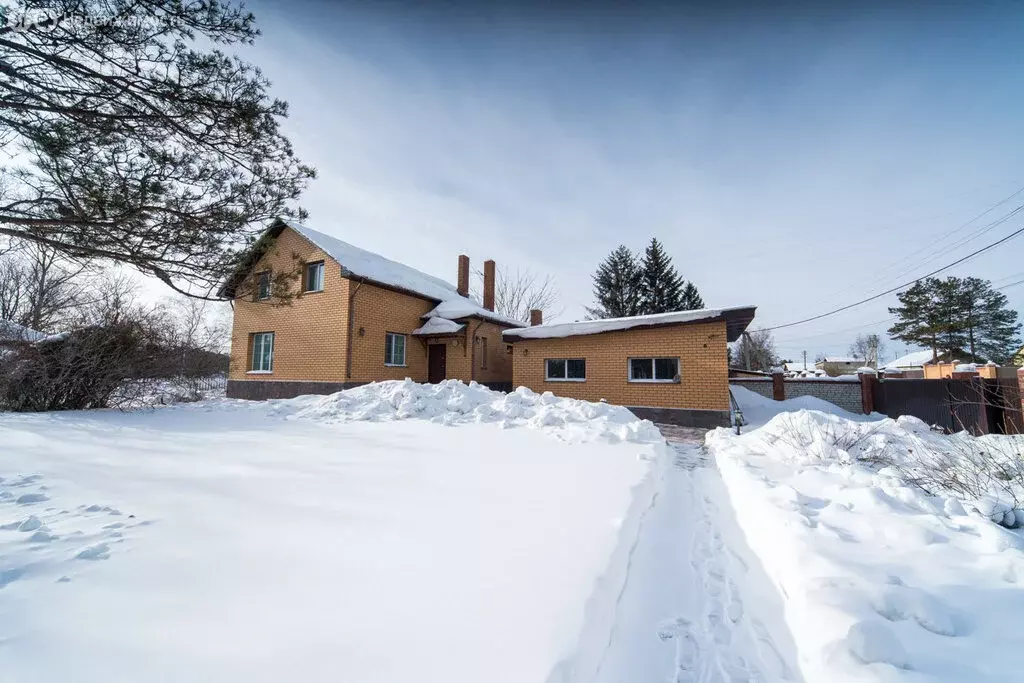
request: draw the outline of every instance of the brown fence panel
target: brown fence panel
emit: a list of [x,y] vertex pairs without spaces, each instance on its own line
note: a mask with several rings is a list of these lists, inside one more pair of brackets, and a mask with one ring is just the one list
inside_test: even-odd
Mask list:
[[874,391],[875,410],[894,418],[904,415],[911,415],[920,419],[931,425],[936,425],[948,431],[954,431],[953,416],[950,407],[950,398],[946,380],[904,379],[882,379],[875,384]]
[[876,411],[894,418],[904,415],[911,415],[948,432],[966,430],[974,434],[995,433],[1024,433],[1020,408],[1019,388],[1008,380],[975,378],[971,379],[882,379],[875,384],[873,397]]

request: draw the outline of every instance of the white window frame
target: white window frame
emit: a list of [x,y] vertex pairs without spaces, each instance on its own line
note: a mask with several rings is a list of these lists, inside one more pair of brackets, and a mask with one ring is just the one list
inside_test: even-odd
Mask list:
[[[679,357],[666,357],[662,356],[648,357],[629,357],[627,360],[627,377],[629,382],[634,383],[681,383],[681,361]],[[653,376],[656,374],[656,360],[674,360],[676,364],[676,374],[671,378],[657,378]],[[633,361],[651,361],[652,378],[633,378]],[[678,375],[679,379],[675,379]]]
[[[407,367],[406,361],[407,351],[407,339],[405,334],[386,332],[385,339],[385,360],[384,365],[388,367]],[[402,363],[388,362],[387,360],[389,350],[393,362],[395,354],[395,341],[398,337],[402,338]]]
[[[547,382],[586,382],[586,358],[544,358],[545,380]],[[568,361],[582,361],[584,364],[584,377],[580,378],[572,378],[568,377]],[[564,361],[565,375],[561,377],[552,377],[549,373],[549,361]]]
[[[250,368],[247,374],[272,374],[273,370],[275,332],[257,332],[252,335],[252,342]],[[257,367],[258,362],[262,365],[263,353],[257,354],[257,339],[261,340],[260,345],[261,352],[266,344],[265,339],[269,334],[270,350],[268,368]]]
[[[272,274],[271,270],[264,270],[257,273],[256,292],[256,300],[261,301],[266,300],[271,298],[272,290]],[[262,293],[262,280],[265,275],[267,278],[267,293],[264,297]]]
[[[322,260],[314,262],[310,262],[305,265],[304,280],[304,293],[309,293],[322,292],[324,288],[324,270],[325,262]],[[318,276],[318,286],[314,288],[310,288],[310,269],[317,266]]]

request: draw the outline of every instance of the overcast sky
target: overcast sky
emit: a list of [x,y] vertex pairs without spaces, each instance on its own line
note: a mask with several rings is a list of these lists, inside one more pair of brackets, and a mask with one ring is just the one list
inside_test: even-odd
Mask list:
[[[902,14],[887,10],[824,14],[819,10],[767,13],[732,4],[728,13],[646,6],[627,15],[590,2],[577,9],[497,11],[482,3],[389,3],[251,3],[265,36],[245,56],[261,66],[292,111],[286,126],[300,156],[320,171],[304,199],[312,227],[453,281],[458,253],[553,275],[561,295],[562,320],[578,319],[592,302],[591,273],[618,243],[640,250],[654,235],[664,242],[681,274],[696,283],[709,307],[757,304],[756,328],[778,325],[824,312],[926,273],[1024,225],[1020,217],[982,232],[986,225],[1024,202],[1024,191],[964,228],[966,222],[1024,187],[1022,10],[994,9],[962,15]],[[893,296],[848,312],[774,333],[783,356],[842,354],[858,332],[885,332]],[[991,278],[998,286],[1024,279],[1024,236],[951,272]],[[1004,290],[1015,307],[1024,313],[1024,284]],[[886,358],[906,348],[889,341]]]

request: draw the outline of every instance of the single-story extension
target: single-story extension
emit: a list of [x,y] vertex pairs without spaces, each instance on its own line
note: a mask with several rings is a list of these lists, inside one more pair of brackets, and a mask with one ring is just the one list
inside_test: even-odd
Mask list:
[[729,373],[726,344],[738,339],[754,317],[755,306],[730,307],[546,325],[538,324],[525,328],[505,330],[502,337],[513,346],[513,385],[527,387],[537,392],[550,391],[557,395],[593,401],[605,401],[626,406],[639,416],[658,421],[697,427],[728,425],[730,412]]

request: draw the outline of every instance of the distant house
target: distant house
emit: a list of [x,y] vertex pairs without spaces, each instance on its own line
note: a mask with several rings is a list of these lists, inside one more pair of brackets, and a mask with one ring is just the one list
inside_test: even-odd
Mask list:
[[844,375],[856,374],[857,369],[864,366],[866,361],[862,359],[858,359],[847,357],[825,357],[824,360],[815,362],[815,368],[824,372],[827,376],[834,377]]
[[826,376],[826,372],[822,369],[818,369],[814,363],[808,362],[798,361],[796,362],[787,362],[783,363],[783,371],[786,376],[792,378],[802,378]]
[[603,400],[628,407],[640,417],[690,426],[713,426],[729,424],[729,370],[727,362],[727,343],[736,341],[754,318],[755,306],[698,310],[558,324],[539,325],[505,331],[502,338],[513,346],[513,384],[539,392],[550,391],[557,395],[591,401]]

